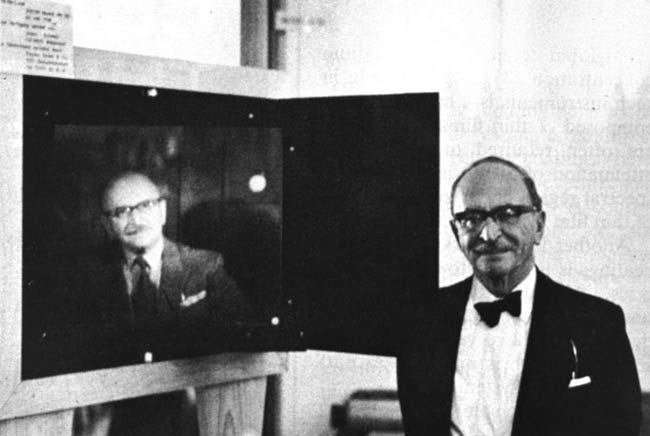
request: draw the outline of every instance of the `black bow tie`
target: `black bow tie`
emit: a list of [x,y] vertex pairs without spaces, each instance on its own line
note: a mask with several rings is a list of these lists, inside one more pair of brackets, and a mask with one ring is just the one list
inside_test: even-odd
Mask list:
[[499,323],[501,312],[506,311],[512,315],[518,317],[521,312],[521,291],[516,291],[501,299],[491,302],[486,302],[476,303],[474,306],[483,321],[491,328],[495,326]]

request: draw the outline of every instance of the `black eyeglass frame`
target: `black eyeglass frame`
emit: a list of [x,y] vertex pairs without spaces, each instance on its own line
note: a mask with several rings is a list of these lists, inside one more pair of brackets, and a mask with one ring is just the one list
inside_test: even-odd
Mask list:
[[138,210],[140,212],[150,210],[154,206],[158,204],[166,198],[162,197],[163,196],[157,198],[144,200],[134,205],[128,206],[121,206],[111,209],[113,210],[104,211],[104,215],[110,218],[119,219],[123,219],[133,212],[134,210]]
[[[522,215],[540,211],[537,207],[530,205],[518,205],[506,204],[489,210],[475,209],[468,209],[460,213],[453,214],[453,222],[459,227],[466,230],[474,230],[482,227],[488,218],[492,218],[496,222],[500,224],[512,224],[510,221],[519,219]],[[475,223],[470,225],[466,222],[470,221],[470,217],[474,218]]]

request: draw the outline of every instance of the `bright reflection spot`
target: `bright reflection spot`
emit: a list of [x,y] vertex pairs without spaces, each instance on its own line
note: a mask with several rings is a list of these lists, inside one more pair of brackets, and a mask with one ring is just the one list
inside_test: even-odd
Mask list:
[[267,185],[267,181],[265,175],[260,173],[261,174],[256,174],[252,176],[249,180],[249,188],[252,192],[257,193],[263,192]]
[[156,97],[158,94],[158,92],[156,88],[151,88],[147,90],[147,96],[152,97]]

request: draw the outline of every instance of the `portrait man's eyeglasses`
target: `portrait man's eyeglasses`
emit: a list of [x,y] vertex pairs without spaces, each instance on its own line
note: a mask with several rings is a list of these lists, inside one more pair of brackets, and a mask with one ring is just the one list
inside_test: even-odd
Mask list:
[[482,227],[489,216],[496,222],[502,225],[513,225],[517,224],[521,216],[527,213],[537,212],[539,210],[536,207],[527,205],[503,205],[490,210],[472,209],[468,209],[462,212],[457,213],[453,215],[453,219],[457,226],[467,231],[477,230]]
[[154,199],[148,199],[131,206],[120,206],[108,211],[105,211],[105,215],[112,218],[120,220],[126,219],[133,211],[137,211],[140,213],[147,213],[153,210],[154,206],[155,206],[165,198],[162,197]]

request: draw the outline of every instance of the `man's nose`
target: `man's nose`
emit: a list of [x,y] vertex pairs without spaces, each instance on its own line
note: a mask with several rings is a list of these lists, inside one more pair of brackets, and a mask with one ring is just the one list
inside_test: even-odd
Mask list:
[[483,226],[479,235],[480,238],[485,241],[492,241],[497,239],[501,234],[501,228],[498,222],[493,219],[492,217],[488,217],[485,222]]
[[127,213],[127,224],[131,225],[138,224],[140,223],[141,219],[140,220],[141,215],[138,210],[135,209],[131,210]]

